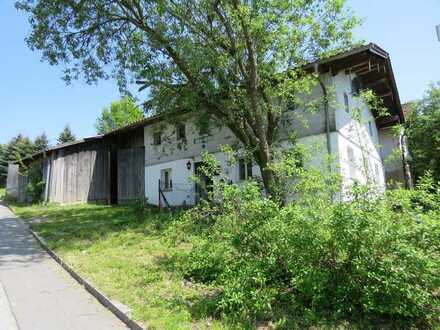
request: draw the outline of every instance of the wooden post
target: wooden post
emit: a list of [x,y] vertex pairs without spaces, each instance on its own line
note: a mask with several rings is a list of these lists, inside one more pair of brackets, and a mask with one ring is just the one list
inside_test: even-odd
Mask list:
[[159,209],[160,209],[162,205],[160,204],[162,204],[161,201],[161,191],[160,184],[161,186],[161,181],[159,178],[158,183],[158,205]]

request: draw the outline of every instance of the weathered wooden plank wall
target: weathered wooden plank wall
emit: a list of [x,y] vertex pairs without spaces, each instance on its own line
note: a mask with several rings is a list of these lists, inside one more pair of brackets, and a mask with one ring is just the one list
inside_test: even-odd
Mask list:
[[46,181],[48,186],[47,199],[51,202],[65,203],[82,202],[107,202],[109,198],[108,159],[108,150],[105,144],[93,143],[85,143],[68,148],[52,151],[48,162],[45,162],[45,167],[50,167],[48,178]]
[[18,181],[19,165],[15,164],[8,164],[8,169],[6,187],[6,195],[13,198],[17,198],[18,196]]
[[144,147],[136,147],[138,148],[122,149],[118,150],[117,158],[118,160],[118,202],[125,202],[129,200],[141,198],[145,195],[145,191],[144,184],[145,180],[144,171]]
[[18,188],[17,201],[23,203],[28,201],[26,190],[26,189],[28,182],[28,177],[24,175],[18,174]]
[[[52,150],[45,155],[43,173],[46,184],[44,196],[46,201],[62,203],[87,202],[110,202],[111,187],[115,185],[114,194],[119,203],[144,196],[144,173],[145,169],[144,162],[144,150],[143,127],[135,129],[110,135],[96,141],[86,141],[81,143]],[[116,170],[117,176],[112,180],[110,173],[110,153],[117,155]]]

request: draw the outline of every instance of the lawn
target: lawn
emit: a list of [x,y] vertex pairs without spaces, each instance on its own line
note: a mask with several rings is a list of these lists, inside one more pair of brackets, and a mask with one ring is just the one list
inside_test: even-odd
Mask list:
[[0,199],[2,199],[4,197],[5,193],[5,188],[0,187]]
[[[109,297],[125,304],[131,308],[133,318],[151,329],[200,329],[209,328],[218,329],[231,328],[227,324],[210,318],[204,311],[203,299],[210,292],[210,288],[185,281],[179,268],[180,258],[184,258],[191,245],[191,234],[183,233],[186,239],[177,241],[173,239],[180,229],[178,225],[178,215],[169,213],[152,213],[140,221],[131,207],[112,207],[101,205],[84,205],[66,206],[52,205],[22,206],[15,204],[13,207],[17,215],[30,222],[33,229],[46,239],[50,247],[66,260],[77,271],[92,282]],[[34,218],[45,219],[43,223],[37,223]]]

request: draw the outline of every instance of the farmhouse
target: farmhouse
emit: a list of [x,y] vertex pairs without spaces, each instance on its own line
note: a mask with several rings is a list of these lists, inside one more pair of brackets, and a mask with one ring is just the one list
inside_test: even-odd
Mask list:
[[[72,144],[56,147],[34,156],[31,162],[41,161],[43,168],[45,186],[44,197],[45,201],[66,203],[90,201],[97,202],[117,203],[145,196],[152,204],[189,205],[196,203],[203,195],[202,189],[192,181],[192,176],[198,173],[202,161],[201,153],[205,151],[214,154],[221,164],[221,170],[232,183],[260,176],[259,169],[255,164],[241,160],[234,167],[227,163],[227,157],[221,150],[221,145],[234,145],[239,147],[240,143],[228,128],[210,124],[208,129],[199,129],[189,111],[177,114],[171,123],[166,114],[153,116],[107,134],[81,140]],[[312,153],[309,164],[325,166],[326,155],[332,155],[336,161],[332,168],[340,173],[346,185],[355,180],[362,183],[374,182],[383,190],[389,182],[399,182],[406,185],[412,184],[406,159],[407,153],[403,136],[394,136],[391,128],[405,121],[388,53],[375,44],[369,44],[306,66],[307,70],[319,73],[322,84],[315,87],[310,98],[321,99],[323,95],[331,93],[334,97],[334,102],[323,103],[323,111],[310,112],[305,109],[297,108],[287,112],[280,140],[286,140],[289,132],[295,130],[301,143],[308,146]],[[370,89],[381,98],[388,111],[387,116],[381,116],[370,109],[359,96],[360,89]],[[397,148],[401,153],[392,160],[388,160]],[[359,109],[359,118],[354,118],[353,109]]]

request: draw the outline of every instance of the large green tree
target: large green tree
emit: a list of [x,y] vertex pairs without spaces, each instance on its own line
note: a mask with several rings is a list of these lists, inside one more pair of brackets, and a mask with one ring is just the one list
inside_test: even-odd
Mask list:
[[[0,154],[0,178],[1,176],[4,183],[7,175],[9,161],[10,162],[14,162],[23,165],[23,160],[31,156],[35,151],[34,145],[30,139],[22,134],[18,134],[18,135],[12,138],[8,143],[4,145]],[[25,166],[21,166],[21,170],[26,170]]]
[[58,142],[58,144],[62,144],[67,143],[74,142],[76,139],[75,135],[72,132],[69,126],[70,125],[66,125],[60,134],[57,140]]
[[110,106],[104,108],[96,123],[96,129],[98,134],[104,134],[109,132],[115,129],[123,127],[129,124],[139,120],[143,118],[144,114],[140,107],[136,103],[134,99],[128,96],[125,96],[120,100],[112,102]]
[[49,142],[46,134],[43,131],[43,133],[35,138],[34,143],[34,148],[35,152],[40,152],[45,150],[48,149],[49,145]]
[[304,64],[321,58],[336,50],[350,46],[352,29],[358,21],[345,6],[345,0],[118,0],[20,0],[15,5],[28,13],[31,31],[27,41],[31,49],[41,50],[44,60],[54,65],[61,64],[65,66],[65,79],[84,78],[89,84],[108,77],[116,77],[121,88],[136,80],[149,91],[151,111],[191,110],[201,120],[211,119],[229,128],[253,156],[261,171],[266,191],[271,194],[275,177],[271,164],[274,157],[274,146],[287,104],[298,102],[298,96],[310,89],[310,78],[302,69]]
[[405,131],[407,138],[409,150],[412,156],[411,166],[413,174],[416,180],[428,171],[431,171],[433,176],[436,180],[440,181],[440,83],[430,87],[426,92],[424,97],[419,101],[412,103]]

